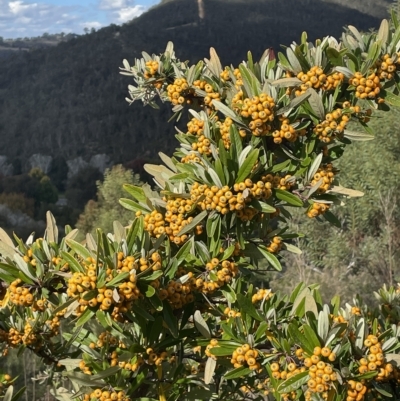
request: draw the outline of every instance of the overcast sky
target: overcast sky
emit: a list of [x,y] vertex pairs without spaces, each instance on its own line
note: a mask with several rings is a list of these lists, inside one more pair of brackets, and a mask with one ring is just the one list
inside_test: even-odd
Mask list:
[[0,35],[4,38],[10,38],[40,36],[45,32],[52,33],[73,33],[82,34],[85,27],[97,29],[112,23],[121,24],[138,16],[155,4],[159,3],[159,0],[35,0],[0,0]]

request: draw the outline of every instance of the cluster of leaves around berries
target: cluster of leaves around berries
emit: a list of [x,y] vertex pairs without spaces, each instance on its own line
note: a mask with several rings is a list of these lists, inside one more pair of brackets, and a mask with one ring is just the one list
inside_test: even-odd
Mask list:
[[[365,398],[385,399],[398,390],[399,336],[400,296],[396,289],[383,289],[377,294],[379,309],[369,310],[358,301],[341,309],[339,298],[324,305],[316,286],[300,285],[288,296],[273,292],[260,281],[261,274],[270,269],[280,270],[283,251],[301,252],[290,241],[301,234],[288,232],[291,207],[303,207],[309,217],[337,223],[330,205],[361,194],[339,186],[335,162],[353,140],[371,139],[368,124],[372,108],[388,109],[388,104],[399,104],[397,68],[389,67],[397,64],[400,30],[394,15],[391,24],[384,20],[379,31],[362,35],[352,27],[340,42],[328,37],[311,45],[304,34],[300,44],[291,45],[275,59],[267,50],[257,64],[250,55],[238,68],[223,67],[213,49],[209,60],[190,66],[177,60],[170,43],[162,56],[146,55],[132,67],[125,60],[123,73],[134,78],[136,84],[130,86],[130,101],[139,100],[154,106],[156,97],[172,104],[177,118],[188,106],[193,119],[175,135],[181,144],[172,158],[160,153],[164,165],[146,165],[146,170],[153,175],[158,188],[125,186],[131,198],[119,202],[133,212],[128,228],[115,221],[113,233],[98,232],[78,242],[77,231],[66,227],[66,237],[59,239],[57,225],[49,212],[44,238],[13,239],[0,229],[0,342],[5,357],[9,348],[29,349],[41,357],[56,372],[72,381],[75,393],[59,388],[52,392],[62,400],[153,399],[167,400],[243,399],[244,395],[260,401],[268,393],[277,400],[314,399],[361,401]],[[349,123],[365,128],[366,134],[347,130]]]

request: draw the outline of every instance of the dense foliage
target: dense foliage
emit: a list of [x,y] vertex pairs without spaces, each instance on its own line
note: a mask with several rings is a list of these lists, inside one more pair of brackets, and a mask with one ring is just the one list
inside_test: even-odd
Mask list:
[[[173,144],[164,123],[169,117],[168,108],[162,108],[161,113],[150,110],[145,111],[135,105],[129,108],[121,101],[124,97],[124,81],[114,72],[118,69],[121,58],[139,57],[142,48],[157,54],[164,49],[167,40],[173,41],[179,49],[183,60],[200,60],[206,56],[210,46],[215,46],[225,64],[238,64],[248,49],[258,56],[263,49],[271,47],[277,50],[282,43],[289,43],[300,35],[305,26],[312,40],[329,34],[339,36],[344,24],[352,24],[363,30],[378,27],[384,5],[391,1],[380,1],[378,11],[366,0],[352,1],[351,5],[359,9],[347,8],[347,5],[328,2],[304,0],[271,1],[253,0],[249,2],[218,0],[204,0],[205,19],[199,20],[197,0],[175,0],[153,8],[138,18],[123,26],[112,25],[91,34],[81,36],[51,48],[34,51],[3,61],[0,65],[0,127],[2,134],[2,154],[7,155],[15,164],[17,159],[24,165],[32,154],[57,155],[69,160],[82,156],[86,161],[95,154],[107,153],[114,163],[122,163],[139,158],[150,161],[160,149],[167,153],[173,152]],[[360,11],[368,2],[373,15]],[[288,24],[288,9],[297,17]]]
[[[160,191],[144,186],[124,185],[132,199],[120,199],[121,204],[135,213],[130,227],[114,221],[112,233],[88,234],[83,242],[76,241],[77,230],[68,230],[61,240],[53,216],[48,212],[45,237],[23,241],[0,230],[1,278],[0,338],[5,356],[10,348],[29,349],[49,364],[49,380],[68,378],[74,387],[71,391],[60,385],[52,390],[57,400],[144,400],[264,399],[267,394],[277,400],[336,400],[357,401],[398,397],[399,361],[399,292],[393,287],[381,289],[376,295],[379,307],[370,310],[358,300],[341,308],[338,296],[325,305],[317,286],[300,283],[289,296],[251,283],[268,270],[281,270],[281,251],[302,254],[292,242],[301,236],[291,225],[291,210],[298,207],[309,218],[341,224],[332,212],[332,205],[350,196],[360,197],[363,192],[339,186],[336,162],[353,141],[372,139],[369,121],[373,109],[388,110],[390,104],[399,105],[400,26],[394,12],[390,24],[384,19],[377,33],[362,34],[351,26],[340,42],[331,37],[309,43],[305,34],[275,59],[267,50],[256,64],[249,52],[247,61],[235,67],[223,67],[213,48],[209,60],[192,65],[176,58],[171,42],[160,56],[145,54],[131,66],[125,59],[122,73],[133,78],[134,84],[129,86],[129,103],[138,100],[156,107],[156,97],[171,104],[176,118],[188,110],[192,117],[184,132],[177,128],[180,145],[172,158],[160,152],[164,165],[146,165]],[[4,399],[14,401],[12,378],[3,375],[0,380],[9,386]]]

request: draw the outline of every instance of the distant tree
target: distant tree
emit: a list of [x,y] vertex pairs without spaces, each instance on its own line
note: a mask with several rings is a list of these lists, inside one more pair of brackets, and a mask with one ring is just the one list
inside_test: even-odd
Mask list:
[[41,202],[50,203],[48,204],[56,203],[58,199],[58,192],[56,188],[52,183],[49,177],[45,175],[40,179],[39,196],[40,203]]
[[64,191],[66,186],[68,170],[68,166],[64,157],[60,156],[56,156],[52,161],[50,170],[49,175],[53,183],[57,188],[60,191]]
[[134,174],[132,170],[126,170],[122,165],[118,165],[106,170],[103,182],[97,182],[97,202],[91,200],[86,204],[85,209],[78,220],[77,227],[84,232],[89,232],[98,227],[102,228],[106,233],[112,231],[114,221],[117,220],[126,225],[132,217],[132,212],[124,208],[119,203],[119,199],[126,196],[126,192],[122,189],[124,184],[130,184],[139,186],[143,185],[138,174]]
[[103,176],[98,169],[89,166],[74,176],[68,181],[66,189],[65,196],[68,201],[69,206],[75,209],[83,210],[85,205],[90,199],[94,199],[96,196],[97,187],[96,186],[96,181],[101,180]]

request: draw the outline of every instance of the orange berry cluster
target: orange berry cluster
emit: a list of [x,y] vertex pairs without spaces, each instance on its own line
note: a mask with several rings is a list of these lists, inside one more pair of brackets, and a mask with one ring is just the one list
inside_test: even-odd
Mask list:
[[[220,132],[224,145],[225,149],[229,149],[231,144],[230,133],[230,128],[233,123],[232,119],[228,117],[223,121],[221,122],[216,123],[219,128]],[[239,133],[239,134],[242,138],[246,137],[246,131],[240,128]]]
[[269,300],[273,295],[272,291],[269,289],[259,289],[256,294],[253,294],[252,299],[252,303],[256,303],[265,300]]
[[[67,296],[72,297],[79,295],[79,305],[74,313],[79,316],[89,307],[93,308],[97,307],[101,310],[108,311],[114,304],[115,306],[111,316],[118,321],[120,313],[126,313],[131,307],[131,303],[139,298],[140,292],[136,285],[136,274],[132,273],[114,290],[105,286],[101,288],[97,288],[97,294],[92,298],[88,300],[84,298],[90,290],[95,290],[97,281],[96,263],[92,257],[87,264],[82,264],[86,270],[85,274],[81,272],[74,272],[72,276],[68,281]],[[121,268],[114,271],[116,273],[131,271],[130,264],[132,262],[132,268],[136,267],[134,258],[129,256],[124,259],[123,254],[119,254],[118,257]],[[114,278],[113,271],[111,268],[106,268],[106,282],[110,281]],[[140,259],[140,264],[141,272],[149,268],[148,261]],[[118,296],[113,294],[116,289]]]
[[79,368],[83,373],[88,375],[92,375],[91,367],[87,366],[85,361],[83,360],[81,360],[79,364]]
[[117,366],[117,364],[120,368],[125,370],[134,372],[138,370],[140,366],[142,366],[145,362],[142,356],[138,356],[133,358],[129,361],[128,362],[124,361],[118,361],[118,357],[114,358],[116,354],[115,350],[111,355],[112,355],[111,364],[111,366]]
[[184,163],[196,163],[203,164],[200,158],[196,152],[190,152],[185,156],[181,158],[181,162]]
[[259,356],[258,350],[254,349],[253,350],[249,344],[244,344],[239,347],[232,353],[231,364],[236,368],[242,367],[247,365],[250,370],[261,370],[261,364],[256,360]]
[[282,239],[279,237],[275,236],[272,240],[267,248],[268,252],[273,253],[279,253],[282,247]]
[[364,398],[367,391],[367,388],[364,383],[352,380],[348,380],[348,385],[346,401],[362,401]]
[[16,347],[23,344],[32,348],[37,349],[41,347],[42,339],[34,332],[33,328],[34,324],[32,326],[29,320],[28,322],[25,323],[23,333],[18,330],[14,328],[9,328],[8,339],[8,345],[12,347]]
[[265,185],[263,181],[259,181],[255,183],[250,179],[246,179],[245,181],[237,184],[234,184],[233,191],[227,186],[220,188],[216,186],[209,187],[206,185],[201,185],[196,182],[192,185],[191,192],[191,199],[195,202],[197,202],[199,198],[205,195],[204,199],[198,202],[198,206],[203,210],[215,210],[224,215],[229,213],[229,211],[235,211],[238,217],[243,221],[251,220],[258,212],[257,210],[251,207],[247,207],[246,204],[250,203],[253,198],[264,200],[268,199],[272,193],[268,185]]
[[241,315],[241,313],[234,310],[228,307],[227,306],[224,310],[224,315],[225,315],[229,318],[233,318],[240,317]]
[[136,258],[133,256],[124,256],[123,252],[119,252],[117,256],[118,260],[118,265],[117,273],[130,272],[132,269],[139,270],[142,272],[150,268],[154,271],[160,270],[162,268],[162,264],[161,255],[157,252],[153,252],[149,258]]
[[34,302],[34,297],[29,288],[23,286],[22,279],[15,279],[10,285],[8,289],[9,293],[9,298],[12,304],[20,306],[32,306]]
[[264,182],[266,188],[270,188],[268,189],[274,188],[283,190],[287,190],[294,186],[295,184],[295,180],[293,180],[291,175],[286,175],[283,177],[278,174],[274,175],[272,174],[268,174],[266,175],[261,177],[261,181]]
[[296,96],[299,96],[307,91],[308,88],[320,89],[328,91],[334,89],[343,82],[344,78],[343,73],[335,72],[329,75],[326,75],[323,70],[321,66],[313,66],[310,70],[305,73],[303,72],[298,73],[297,76],[302,82],[300,88],[295,91]]
[[115,391],[103,390],[98,388],[94,390],[89,394],[85,394],[81,399],[84,401],[131,401],[131,398],[127,396],[126,395],[124,391]]
[[188,274],[189,278],[188,282],[182,284],[179,280],[175,281],[173,280],[169,281],[166,287],[159,290],[159,296],[161,300],[167,299],[171,305],[173,309],[180,309],[185,305],[189,303],[193,302],[194,298],[192,292],[195,288],[195,280],[193,277],[193,273],[189,272]]
[[218,340],[216,339],[211,339],[209,344],[206,346],[205,353],[206,356],[211,358],[215,360],[218,358],[210,352],[211,349],[219,346],[218,344]]
[[193,87],[201,90],[206,92],[206,95],[203,100],[205,105],[210,108],[214,108],[212,103],[214,99],[215,100],[221,101],[220,94],[214,90],[213,86],[206,81],[204,80],[195,80],[193,83]]
[[233,72],[234,75],[236,79],[235,84],[236,89],[238,89],[238,91],[243,84],[243,82],[242,77],[239,69],[237,68],[235,68]]
[[[89,346],[92,349],[107,347],[108,352],[107,357],[111,366],[118,366],[122,368],[122,369],[134,371],[138,369],[139,366],[143,365],[144,361],[141,356],[138,357],[136,356],[131,359],[130,362],[123,361],[119,361],[118,351],[116,351],[117,347],[122,349],[126,349],[126,344],[117,338],[113,336],[108,332],[101,332],[96,343],[91,342]],[[90,368],[89,368],[83,373],[91,374]],[[84,368],[83,363],[81,369]]]
[[[177,245],[182,245],[188,238],[187,233],[178,237],[178,233],[188,224],[192,222],[193,216],[185,217],[186,214],[192,210],[194,204],[193,200],[180,198],[174,198],[167,201],[165,217],[155,209],[151,213],[144,216],[144,226],[151,236],[158,238],[164,233],[169,236],[169,239]],[[195,227],[194,231],[196,235],[200,235],[204,227],[200,224]]]
[[351,118],[346,114],[342,113],[342,109],[339,108],[325,115],[325,120],[316,125],[313,131],[321,141],[325,143],[329,143],[338,136],[340,136],[344,131],[350,119]]
[[351,309],[351,314],[359,316],[361,315],[361,310],[360,308],[356,306],[352,306]]
[[32,249],[28,249],[26,253],[23,257],[23,259],[26,263],[30,263],[32,266],[36,266],[36,259],[33,258],[33,254]]
[[62,258],[53,256],[55,257],[52,258],[52,263],[56,266],[63,262],[62,266],[59,267],[59,270],[65,272],[69,270],[69,265],[62,260]]
[[217,274],[219,284],[222,285],[225,283],[229,283],[232,279],[234,277],[238,274],[238,268],[235,262],[230,262],[232,261],[226,260],[220,262],[218,258],[214,258],[206,264],[206,268],[208,271],[212,271]]
[[312,180],[310,184],[313,186],[317,184],[320,180],[322,180],[322,184],[318,187],[317,193],[324,193],[329,190],[333,182],[335,174],[335,171],[331,163],[325,165],[320,167],[314,175]]
[[147,79],[154,77],[158,72],[159,63],[157,61],[153,60],[145,62],[146,70],[144,73],[144,77]]
[[274,119],[274,114],[275,102],[273,98],[265,93],[261,93],[260,95],[252,98],[245,98],[241,104],[239,104],[240,111],[240,115],[244,118],[251,118],[249,125],[249,129],[251,130],[253,135],[258,137],[266,135],[271,132],[272,128],[270,124]]
[[283,143],[282,142],[284,138],[285,139],[290,142],[292,142],[296,141],[299,136],[303,136],[307,133],[305,129],[300,130],[296,130],[290,123],[289,119],[282,117],[279,118],[280,124],[280,128],[274,131],[273,131],[272,135],[274,143],[279,144]]
[[89,345],[91,349],[95,349],[96,347],[101,348],[105,346],[117,346],[117,345],[121,348],[126,348],[124,343],[120,341],[115,337],[108,332],[103,332],[99,334],[98,339],[96,343],[92,342]]
[[396,64],[398,64],[399,60],[399,54],[395,54],[392,58],[389,54],[384,54],[381,59],[377,61],[377,74],[380,80],[389,80],[393,79],[397,68]]
[[227,68],[225,68],[222,72],[221,70],[220,76],[221,80],[225,82],[231,80],[230,73],[229,69]]
[[341,315],[331,315],[332,321],[335,323],[348,323],[346,319]]
[[174,80],[174,83],[167,86],[167,90],[168,96],[170,100],[173,105],[183,104],[185,101],[185,96],[188,94],[189,90],[189,86],[186,79],[184,78],[179,78]]
[[304,365],[309,371],[310,380],[307,383],[308,389],[305,393],[305,399],[310,401],[313,393],[319,393],[323,399],[327,399],[329,391],[332,385],[337,379],[336,373],[333,370],[332,365],[328,362],[324,362],[323,358],[331,362],[335,361],[336,355],[327,347],[315,347],[312,355],[304,359]]
[[211,145],[210,139],[205,137],[203,128],[204,126],[204,121],[194,118],[187,124],[188,130],[187,134],[197,136],[197,142],[192,142],[192,149],[197,152],[204,155],[211,155],[210,143]]
[[159,353],[154,352],[152,348],[147,348],[146,352],[147,356],[147,358],[146,362],[150,365],[154,365],[159,366],[161,365],[163,361],[167,360],[168,356],[167,352],[165,351],[162,352],[158,354]]
[[380,370],[376,378],[377,380],[382,381],[389,380],[392,376],[394,369],[393,365],[385,362],[385,357],[382,349],[382,345],[376,336],[370,334],[364,342],[364,345],[368,348],[366,357],[360,359],[360,365],[358,369],[360,374],[363,374],[371,371],[375,371]]
[[373,73],[365,77],[361,72],[356,72],[354,76],[349,79],[349,84],[355,88],[355,97],[362,99],[373,99],[377,98],[379,103],[385,100],[378,98],[380,91],[381,85],[379,76]]
[[312,202],[311,208],[307,211],[307,215],[309,218],[313,218],[318,217],[318,216],[323,214],[328,210],[329,210],[330,205],[328,204],[316,202],[314,202],[313,204]]

